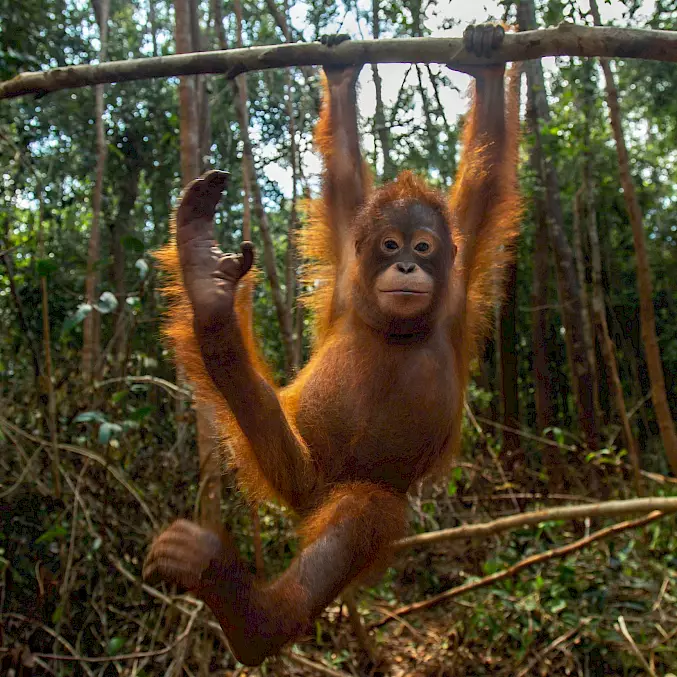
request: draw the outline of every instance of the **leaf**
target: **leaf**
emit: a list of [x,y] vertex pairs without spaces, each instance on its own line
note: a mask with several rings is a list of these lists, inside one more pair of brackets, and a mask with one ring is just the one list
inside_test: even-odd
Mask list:
[[134,421],[140,421],[149,415],[152,410],[152,406],[144,406],[138,408],[131,413],[130,412],[129,418]]
[[85,303],[81,303],[76,312],[65,320],[62,330],[62,335],[66,334],[76,326],[81,323],[92,310],[92,305]]
[[105,415],[98,411],[87,411],[79,414],[75,417],[74,422],[78,423],[85,422],[94,422],[103,423],[107,421]]
[[111,638],[108,644],[107,650],[109,655],[114,655],[120,653],[120,650],[124,647],[126,640],[121,637],[116,636]]
[[63,525],[55,524],[36,539],[35,544],[48,543],[64,537],[69,534],[67,530]]
[[128,394],[128,391],[124,390],[114,392],[111,397],[111,402],[115,404],[118,404],[126,398]]
[[49,277],[53,273],[58,270],[59,266],[53,259],[41,259],[37,261],[37,270],[38,274],[42,277]]
[[116,309],[118,305],[118,301],[113,293],[109,291],[104,291],[101,295],[98,303],[94,307],[102,314],[107,314],[111,312]]
[[458,488],[458,483],[462,476],[462,468],[456,467],[451,471],[451,476],[448,484],[447,491],[449,497],[456,495]]
[[139,272],[139,276],[142,280],[146,278],[150,268],[148,263],[144,258],[139,258],[135,263],[135,267]]
[[59,622],[63,615],[64,608],[63,605],[58,605],[60,606],[57,606],[53,613],[51,618],[53,626],[54,624],[55,626]]
[[117,424],[106,422],[101,424],[99,428],[98,438],[98,442],[103,445],[108,444],[112,438],[118,435],[122,432],[122,427]]
[[143,252],[145,248],[144,244],[139,238],[130,235],[126,235],[121,240],[123,247],[131,251],[139,252]]
[[566,608],[567,604],[565,600],[561,599],[559,600],[558,600],[551,606],[550,611],[551,613],[555,614],[561,611]]

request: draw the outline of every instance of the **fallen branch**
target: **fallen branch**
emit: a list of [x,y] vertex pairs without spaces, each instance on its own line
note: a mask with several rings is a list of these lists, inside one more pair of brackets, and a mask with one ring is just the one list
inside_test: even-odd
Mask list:
[[432,607],[466,593],[514,576],[524,569],[556,558],[560,558],[582,549],[594,542],[609,537],[626,530],[643,526],[664,517],[666,513],[659,511],[654,511],[644,517],[630,521],[622,522],[595,532],[589,536],[564,546],[531,556],[504,570],[446,591],[426,600],[401,607],[380,619],[369,624],[370,629],[382,626],[396,618],[418,611]]
[[652,511],[660,511],[665,514],[677,513],[677,498],[652,497],[648,498],[610,501],[592,504],[558,507],[543,510],[512,515],[484,523],[467,525],[417,535],[399,540],[394,545],[395,551],[423,545],[428,546],[439,542],[469,538],[484,537],[526,526],[535,525],[546,521],[582,519],[596,517],[616,517],[639,513],[648,513]]
[[223,74],[230,79],[242,73],[265,69],[297,66],[381,63],[440,63],[456,70],[472,65],[528,60],[549,56],[565,56],[631,58],[677,62],[677,32],[613,27],[592,27],[563,23],[556,27],[510,34],[506,35],[503,45],[488,59],[466,53],[461,38],[408,38],[348,41],[334,47],[327,47],[319,43],[298,43],[184,54],[109,62],[93,65],[68,66],[39,72],[24,73],[0,84],[0,100],[29,94],[42,95],[59,90],[142,79],[211,73]]

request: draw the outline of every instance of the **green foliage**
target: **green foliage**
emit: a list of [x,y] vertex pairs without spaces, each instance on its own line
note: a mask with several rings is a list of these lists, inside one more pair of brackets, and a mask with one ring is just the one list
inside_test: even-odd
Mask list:
[[[165,302],[153,252],[168,239],[170,214],[180,191],[177,78],[110,84],[105,91],[106,163],[96,304],[86,303],[84,293],[95,167],[94,94],[89,88],[5,101],[0,108],[0,251],[10,250],[0,264],[0,413],[30,437],[0,428],[0,493],[3,497],[0,528],[0,577],[13,585],[2,609],[23,614],[39,598],[45,607],[36,611],[85,655],[114,656],[136,650],[139,636],[163,621],[141,588],[112,568],[111,553],[138,579],[142,554],[154,531],[137,498],[145,500],[158,522],[191,515],[200,489],[192,412],[179,410],[163,381],[177,382],[174,366],[160,331]],[[674,654],[655,627],[663,621],[654,607],[662,580],[673,580],[677,564],[674,525],[667,519],[636,533],[543,566],[466,596],[459,605],[441,608],[432,653],[452,656],[433,675],[453,664],[457,673],[484,675],[526,664],[569,632],[571,665],[539,664],[549,674],[571,674],[593,661],[616,674],[639,674],[636,659],[614,625],[620,612],[646,621],[630,621],[632,634],[642,647],[650,645],[661,674],[675,669]],[[548,494],[553,457],[578,493],[590,491],[579,479],[584,467],[602,468],[611,494],[628,495],[621,473],[627,461],[612,414],[607,416],[602,449],[577,450],[569,368],[554,273],[548,278],[548,356],[556,405],[551,426],[535,431],[533,312],[535,200],[543,189],[527,159],[533,139],[524,130],[520,181],[526,202],[518,253],[516,346],[521,426],[546,440],[522,439],[524,460],[517,476],[505,476],[501,431],[490,423],[500,418],[499,347],[491,341],[468,392],[468,404],[479,420],[464,420],[462,463],[411,500],[414,531],[423,532],[502,514],[536,501],[511,496]],[[558,59],[549,67],[546,86],[552,117],[542,131],[545,153],[555,164],[569,239],[585,153],[593,155],[594,205],[602,246],[604,292],[627,405],[632,408],[650,391],[642,352],[634,253],[599,68],[579,59]],[[677,229],[676,145],[677,141],[677,73],[673,65],[632,60],[615,62],[633,174],[644,216],[659,339],[670,404],[677,413]],[[319,77],[314,69],[291,70],[292,90],[280,69],[246,75],[256,168],[271,231],[283,294],[292,207],[286,178],[292,174],[287,96],[291,96],[297,143],[304,161],[298,190],[317,192],[318,182],[307,153],[319,108]],[[406,553],[366,595],[368,609],[438,592],[504,568],[577,537],[569,524],[546,522],[479,544],[464,544],[461,549]],[[460,123],[443,105],[457,81],[440,67],[421,65],[400,81],[396,103],[383,110],[395,168],[419,171],[444,189],[456,174]],[[62,0],[0,0],[0,79],[28,70],[94,62],[98,49],[98,30],[91,4]],[[230,169],[232,177],[216,218],[217,239],[226,250],[237,250],[243,227],[242,145],[230,82],[218,75],[207,77],[212,139],[204,165]],[[132,1],[111,7],[109,59],[122,59],[174,53],[172,3]],[[43,355],[42,278],[47,282],[57,433],[65,482],[62,502],[43,503],[51,484],[48,442],[33,459],[27,451],[30,440],[51,437]],[[309,40],[341,30],[346,19],[368,35],[372,9],[336,1],[293,6],[293,36]],[[299,550],[290,518],[280,506],[260,506],[261,537],[268,575],[283,571]],[[268,281],[264,278],[254,294],[255,332],[279,382],[287,380],[280,328]],[[383,36],[428,35],[432,16],[445,13],[444,3],[380,3]],[[411,643],[423,646],[436,611],[377,632],[378,642],[400,658],[414,653]],[[647,402],[632,419],[645,470],[666,471],[651,405]],[[244,557],[253,560],[252,519],[228,477],[223,486],[224,510]],[[283,39],[266,3],[244,3],[244,45],[275,44]],[[95,384],[80,381],[83,321],[93,312],[101,321],[102,358]],[[353,655],[336,641],[324,619],[314,629],[319,660],[349,672]],[[59,568],[74,539],[68,593],[48,599],[40,567]],[[539,16],[548,24],[583,19],[575,2],[539,2]],[[377,183],[384,164],[372,119],[360,119]],[[18,637],[6,622],[7,637],[51,655],[54,637],[41,637],[35,628]],[[677,23],[675,7],[659,2],[649,24],[672,31]],[[138,674],[165,674],[168,666],[158,656]],[[600,372],[603,411],[614,412],[604,373]],[[230,5],[226,7],[227,44],[236,44]],[[662,599],[667,619],[675,614],[670,586]],[[304,318],[303,355],[309,354],[309,317]],[[262,243],[256,218],[252,233],[261,261]],[[216,47],[212,28],[204,33],[208,49]],[[198,7],[204,24],[210,10],[205,2]],[[223,671],[233,667],[220,648]],[[372,92],[366,76],[362,95]]]

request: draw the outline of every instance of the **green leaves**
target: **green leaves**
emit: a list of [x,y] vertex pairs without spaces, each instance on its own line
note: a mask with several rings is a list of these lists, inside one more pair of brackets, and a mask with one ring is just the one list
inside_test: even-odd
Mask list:
[[143,253],[145,249],[144,243],[138,238],[134,236],[130,235],[126,235],[122,237],[121,241],[124,248],[129,251],[139,253]]
[[98,302],[92,305],[87,303],[81,303],[75,312],[66,319],[62,328],[62,336],[66,335],[82,322],[92,311],[92,309],[96,309],[100,314],[104,315],[112,312],[118,307],[118,303],[117,299],[113,293],[109,291],[105,291],[101,295]]
[[94,304],[94,307],[103,315],[114,311],[118,307],[118,302],[115,296],[112,292],[106,291],[101,294],[98,304]]
[[88,411],[80,414],[75,417],[74,422],[78,423],[95,422],[103,423],[107,420],[105,416],[101,412],[97,411]]
[[92,305],[85,303],[81,303],[75,313],[66,319],[62,328],[62,335],[69,333],[72,329],[81,323],[89,314],[92,310]]
[[139,258],[135,263],[135,267],[139,273],[140,280],[144,280],[147,276],[149,271],[149,265],[145,259]]
[[38,259],[36,263],[36,267],[38,274],[42,277],[48,277],[59,269],[59,267],[55,259],[50,258],[46,259]]

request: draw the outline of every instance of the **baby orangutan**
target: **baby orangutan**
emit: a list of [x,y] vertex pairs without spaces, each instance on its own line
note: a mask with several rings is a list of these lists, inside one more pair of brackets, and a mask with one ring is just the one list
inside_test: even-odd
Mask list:
[[[486,327],[486,318],[496,299],[496,278],[509,258],[521,208],[516,185],[517,102],[513,86],[505,104],[504,64],[467,69],[476,79],[474,104],[466,122],[464,155],[449,199],[408,172],[381,188],[371,188],[359,145],[355,83],[360,68],[326,69],[326,94],[315,138],[324,160],[323,197],[313,208],[302,246],[306,256],[318,262],[309,274],[317,289],[313,299],[317,339],[312,358],[292,384],[276,392],[255,350],[235,292],[254,260],[251,243],[243,243],[240,255],[223,254],[213,239],[212,220],[228,174],[212,170],[186,187],[175,216],[175,235],[160,257],[175,282],[169,292],[174,304],[167,330],[179,361],[196,387],[196,398],[211,405],[233,452],[231,460],[249,496],[280,499],[302,518],[303,549],[284,573],[270,583],[255,579],[229,537],[180,519],[155,539],[143,569],[147,582],[168,581],[190,590],[213,610],[238,661],[255,666],[298,635],[349,584],[387,559],[391,544],[406,532],[406,495],[411,486],[451,456],[459,441],[463,400],[471,358]],[[501,26],[470,26],[464,35],[467,50],[486,57],[503,39]]]

